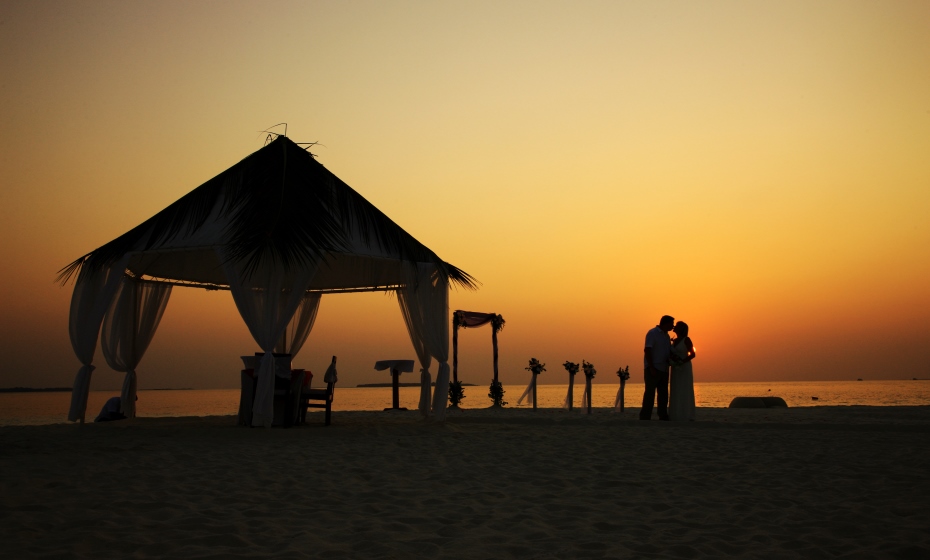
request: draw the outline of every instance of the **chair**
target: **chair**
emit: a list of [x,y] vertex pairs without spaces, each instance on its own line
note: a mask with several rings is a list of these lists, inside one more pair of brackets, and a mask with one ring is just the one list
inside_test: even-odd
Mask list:
[[[306,421],[306,416],[308,408],[321,408],[325,409],[324,425],[329,426],[331,423],[331,414],[335,383],[331,382],[321,389],[304,389],[300,395],[298,408],[299,412],[298,423],[303,425]],[[310,402],[312,401],[322,401],[320,402]]]
[[307,408],[320,408],[325,409],[324,425],[328,427],[331,423],[331,414],[334,395],[334,390],[337,379],[335,368],[336,357],[334,356],[331,366],[327,371],[324,380],[326,387],[322,389],[313,389],[308,386],[301,391],[298,406],[298,423],[303,425],[306,421]]

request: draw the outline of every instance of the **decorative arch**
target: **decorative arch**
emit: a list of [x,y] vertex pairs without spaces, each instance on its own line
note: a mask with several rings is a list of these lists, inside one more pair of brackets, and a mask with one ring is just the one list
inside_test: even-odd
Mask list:
[[493,381],[498,383],[498,344],[497,333],[503,329],[505,322],[504,318],[500,314],[490,313],[483,313],[459,310],[453,312],[453,382],[458,382],[457,371],[457,366],[458,332],[459,328],[473,328],[482,326],[486,324],[491,324],[492,328],[493,372]]

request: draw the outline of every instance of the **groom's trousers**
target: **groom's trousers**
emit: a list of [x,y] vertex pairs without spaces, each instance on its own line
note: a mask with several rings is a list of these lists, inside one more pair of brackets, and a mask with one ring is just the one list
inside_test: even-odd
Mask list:
[[669,397],[668,391],[669,383],[669,373],[667,368],[664,372],[653,368],[647,368],[644,375],[645,381],[645,389],[640,417],[641,420],[650,420],[652,415],[653,405],[657,399],[658,400],[656,408],[659,418],[664,420],[669,418],[667,409]]

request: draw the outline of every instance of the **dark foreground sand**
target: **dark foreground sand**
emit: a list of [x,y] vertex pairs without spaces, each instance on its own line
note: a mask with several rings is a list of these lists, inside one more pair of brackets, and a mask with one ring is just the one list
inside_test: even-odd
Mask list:
[[416,413],[336,412],[333,425],[264,430],[235,427],[233,417],[140,419],[110,424],[0,428],[0,557],[11,558],[921,558],[930,558],[930,407],[824,407],[775,410],[699,409],[700,422],[684,424],[636,421],[634,411],[619,415],[598,409],[591,418],[558,410],[471,410],[454,414],[444,425],[420,421]]

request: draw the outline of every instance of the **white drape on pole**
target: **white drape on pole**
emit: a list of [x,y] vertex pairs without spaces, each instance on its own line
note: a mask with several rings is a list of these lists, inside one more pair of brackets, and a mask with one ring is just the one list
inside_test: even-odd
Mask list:
[[524,392],[518,400],[517,404],[520,405],[525,398],[528,404],[533,404],[533,396],[534,392],[533,390],[536,385],[536,381],[537,375],[531,372],[530,374],[531,376],[530,382]]
[[[317,316],[322,295],[318,293],[305,293],[293,317],[289,322],[282,338],[275,347],[275,353],[290,353],[293,359],[301,349],[311,332]],[[288,342],[285,347],[284,341]]]
[[429,369],[433,357],[439,362],[436,384],[432,400],[432,413],[437,420],[444,420],[448,398],[448,392],[450,369],[448,362],[449,346],[449,328],[448,283],[438,276],[435,266],[422,263],[405,265],[405,285],[397,291],[399,305],[421,367],[421,382],[420,411],[425,416],[429,416],[430,406],[430,374]]
[[162,317],[171,293],[172,286],[168,284],[144,283],[124,277],[115,298],[103,320],[101,339],[101,348],[108,364],[113,370],[126,373],[121,393],[121,411],[128,419],[136,416],[136,369],[151,341]]
[[592,378],[587,376],[586,375],[584,393],[583,393],[581,405],[585,413],[588,413],[592,405],[592,392]]
[[[421,388],[418,408],[423,416],[429,416],[431,376],[429,370],[432,360],[420,333],[420,324],[412,316],[411,306],[407,304],[408,297],[405,289],[399,289],[396,293],[401,311],[416,354],[421,367],[421,376],[420,380]],[[415,296],[411,305],[415,306]]]
[[71,398],[71,403],[68,416],[68,421],[84,421],[92,372],[95,368],[92,364],[102,320],[110,304],[124,274],[129,257],[123,259],[109,267],[86,273],[86,269],[82,269],[72,295],[69,320],[69,334],[73,350],[82,365],[75,377]]
[[286,274],[280,266],[272,264],[260,265],[255,271],[248,271],[243,263],[237,264],[219,254],[235,304],[254,339],[264,353],[257,372],[257,386],[253,406],[252,425],[270,427],[273,420],[274,372],[273,352],[295,312],[303,300],[306,289],[318,269],[318,265],[295,268]]
[[573,395],[574,375],[569,374],[569,381],[566,398],[563,403],[563,408],[568,409],[573,409]]

